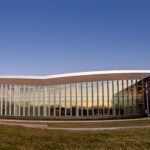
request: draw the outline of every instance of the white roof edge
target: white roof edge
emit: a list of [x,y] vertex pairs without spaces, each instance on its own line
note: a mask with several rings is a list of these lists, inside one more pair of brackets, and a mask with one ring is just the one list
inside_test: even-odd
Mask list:
[[150,70],[111,70],[109,71],[98,71],[82,72],[73,73],[59,74],[55,75],[43,76],[32,76],[14,75],[16,76],[6,75],[0,76],[1,79],[5,78],[8,79],[6,78],[13,79],[52,79],[57,78],[70,77],[77,76],[92,75],[96,75],[100,74],[98,75],[109,74],[120,74],[124,73],[123,74],[133,73],[142,74],[140,73],[145,74],[150,74]]

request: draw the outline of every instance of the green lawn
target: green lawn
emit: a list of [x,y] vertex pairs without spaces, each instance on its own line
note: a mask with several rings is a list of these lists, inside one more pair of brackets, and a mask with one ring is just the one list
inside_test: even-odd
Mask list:
[[150,150],[150,129],[131,129],[115,131],[83,131],[85,132],[78,131],[80,132],[74,131],[54,131],[38,129],[33,129],[20,127],[0,126],[0,150],[46,150],[44,149],[50,150],[54,150],[58,149],[63,150],[92,150],[105,150],[103,149],[110,150],[108,149],[115,150]]

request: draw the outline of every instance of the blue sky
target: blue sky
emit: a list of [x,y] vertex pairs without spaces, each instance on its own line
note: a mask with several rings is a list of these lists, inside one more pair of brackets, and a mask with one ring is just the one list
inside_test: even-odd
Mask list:
[[150,69],[150,0],[123,0],[125,1],[117,0],[23,0],[1,0],[0,5],[0,75],[46,75],[62,73],[89,71],[125,69]]

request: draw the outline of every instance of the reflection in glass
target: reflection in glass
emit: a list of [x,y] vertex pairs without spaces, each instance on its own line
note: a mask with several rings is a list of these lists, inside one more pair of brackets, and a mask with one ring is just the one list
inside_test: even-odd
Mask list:
[[87,116],[87,91],[86,87],[87,89],[86,83],[82,83],[82,100],[83,106],[82,104],[83,108],[83,116]]
[[97,86],[97,82],[93,82],[93,103],[94,111],[94,115],[97,116],[98,114],[98,99]]
[[84,117],[93,116],[97,116],[101,117],[103,114],[103,117],[108,116],[120,116],[144,114],[144,95],[141,86],[144,83],[140,81],[142,80],[135,79],[133,80],[124,80],[102,81],[87,82],[79,83],[75,83],[56,85],[45,86],[19,85],[9,85],[5,84],[0,86],[0,116],[33,116],[52,117],[71,116],[76,117],[80,116]]
[[102,82],[100,80],[98,83],[98,90],[99,94],[98,92],[99,96],[99,115],[103,115],[103,93]]
[[82,104],[82,100],[80,99],[82,99],[81,88],[81,83],[77,83],[77,116],[81,116],[82,112],[82,107],[81,109]]
[[89,81],[87,86],[88,90],[88,110],[89,112],[88,113],[90,117],[92,114],[92,103],[93,105],[92,98],[92,83],[90,82]]

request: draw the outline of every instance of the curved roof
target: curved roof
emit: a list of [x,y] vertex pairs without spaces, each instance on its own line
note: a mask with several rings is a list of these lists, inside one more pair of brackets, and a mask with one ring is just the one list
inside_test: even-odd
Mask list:
[[147,77],[150,76],[150,70],[115,70],[111,71],[98,71],[86,72],[72,73],[55,75],[45,76],[0,76],[0,84],[17,84],[36,85],[45,85],[62,84],[68,83],[83,82],[91,81],[110,80],[115,80],[134,79],[142,79]]

